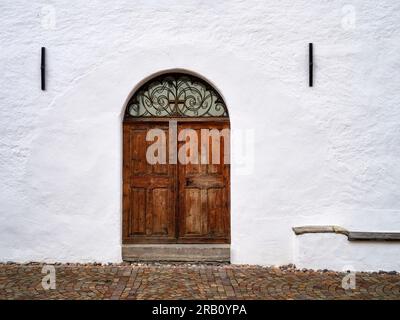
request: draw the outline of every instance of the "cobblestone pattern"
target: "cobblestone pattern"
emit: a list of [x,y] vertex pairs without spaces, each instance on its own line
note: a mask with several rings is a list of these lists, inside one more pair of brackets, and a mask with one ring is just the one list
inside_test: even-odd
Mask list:
[[45,274],[41,273],[43,264],[0,264],[0,299],[400,299],[400,275],[395,273],[356,273],[356,288],[346,290],[342,289],[342,280],[346,273],[340,273],[325,271],[296,270],[292,267],[270,268],[256,266],[173,264],[136,264],[96,265],[56,264],[56,289],[44,290],[41,283]]

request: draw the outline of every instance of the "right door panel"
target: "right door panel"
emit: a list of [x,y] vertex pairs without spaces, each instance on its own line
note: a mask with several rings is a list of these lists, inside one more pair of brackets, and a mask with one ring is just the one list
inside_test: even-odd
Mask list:
[[229,152],[229,123],[183,123],[178,125],[178,179],[179,193],[178,197],[179,211],[178,243],[230,243],[230,175]]

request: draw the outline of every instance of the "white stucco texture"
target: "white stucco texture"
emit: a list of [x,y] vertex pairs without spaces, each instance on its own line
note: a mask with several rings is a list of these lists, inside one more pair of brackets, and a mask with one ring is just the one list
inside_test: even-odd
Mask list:
[[[14,0],[0,2],[0,74],[0,261],[119,262],[121,258],[122,115],[127,101],[139,85],[156,73],[171,70],[182,70],[202,76],[215,86],[223,96],[229,109],[232,131],[231,221],[232,229],[232,263],[279,265],[296,262],[303,267],[327,267],[340,270],[348,264],[360,269],[400,269],[397,258],[400,244],[351,244],[341,236],[293,237],[292,226],[332,224],[359,231],[400,231],[400,3],[393,1],[288,1],[154,1],[30,1]],[[308,42],[314,42],[315,76],[314,87],[308,87]],[[46,91],[40,91],[40,49],[43,45],[47,50]],[[324,248],[324,254],[313,254],[314,247]],[[346,253],[337,256],[338,246]]]
[[400,262],[398,258],[400,255],[400,246],[394,242],[380,242],[348,241],[346,236],[334,234],[305,234],[295,239],[294,244],[294,253],[293,262],[298,269],[306,268],[317,269],[319,270],[324,269],[342,271],[387,271],[400,270]]

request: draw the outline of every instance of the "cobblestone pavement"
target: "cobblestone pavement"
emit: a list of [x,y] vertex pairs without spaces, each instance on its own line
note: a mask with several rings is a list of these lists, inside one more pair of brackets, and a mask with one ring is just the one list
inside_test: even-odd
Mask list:
[[42,273],[43,264],[0,264],[0,299],[400,299],[400,274],[392,273],[356,273],[356,288],[346,290],[342,289],[342,280],[346,273],[340,273],[325,271],[296,270],[292,267],[270,268],[257,266],[233,265],[161,264],[123,264],[112,265],[82,264],[56,264],[56,289],[43,290],[42,279],[46,274]]

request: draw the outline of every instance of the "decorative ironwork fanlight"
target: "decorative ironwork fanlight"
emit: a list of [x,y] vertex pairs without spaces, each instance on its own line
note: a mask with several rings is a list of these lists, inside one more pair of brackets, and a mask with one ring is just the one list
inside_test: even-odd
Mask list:
[[125,116],[128,117],[229,117],[226,106],[218,92],[203,80],[194,76],[181,73],[169,73],[157,77],[144,84],[135,94],[128,103]]

